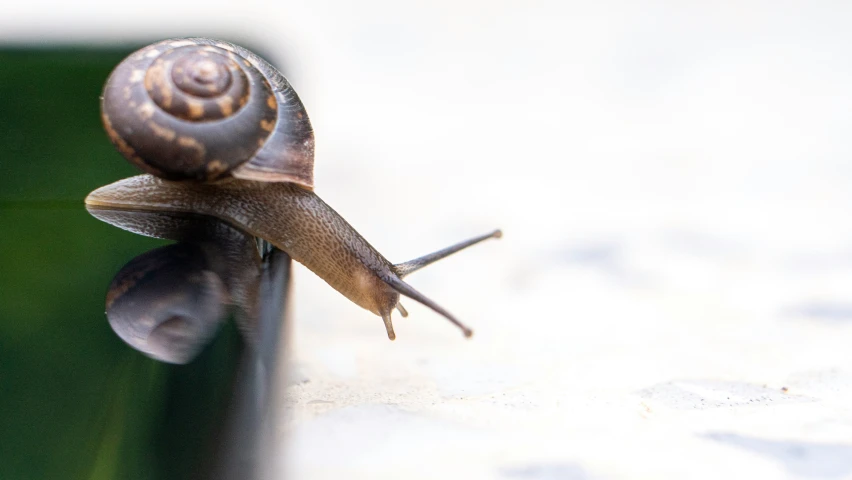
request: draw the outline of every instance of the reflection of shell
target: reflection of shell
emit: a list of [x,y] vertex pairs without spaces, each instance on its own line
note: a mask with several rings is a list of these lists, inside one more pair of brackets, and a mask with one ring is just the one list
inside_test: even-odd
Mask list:
[[236,177],[264,181],[290,181],[312,188],[314,142],[312,129],[303,105],[284,77],[264,60],[236,45],[205,39],[165,40],[146,47],[131,55],[115,68],[105,86],[102,104],[102,117],[107,133],[122,155],[143,170],[170,180],[185,179],[212,180],[230,173]]
[[173,363],[187,363],[211,339],[224,319],[229,295],[220,278],[210,270],[200,248],[189,244],[175,244],[150,251],[133,259],[117,274],[109,288],[106,305],[108,321],[117,335],[134,348],[158,360]]

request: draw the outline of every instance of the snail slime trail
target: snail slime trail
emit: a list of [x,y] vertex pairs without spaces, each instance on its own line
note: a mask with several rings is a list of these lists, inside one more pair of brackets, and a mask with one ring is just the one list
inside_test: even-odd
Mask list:
[[85,201],[89,205],[108,208],[197,213],[217,217],[246,232],[268,241],[308,268],[351,301],[381,317],[390,340],[396,338],[390,316],[395,308],[405,317],[408,313],[399,302],[400,295],[411,298],[447,318],[468,337],[473,333],[453,315],[403,281],[404,277],[438,260],[490,238],[501,238],[499,229],[404,263],[392,264],[365,240],[350,224],[313,192],[314,133],[304,106],[284,76],[262,58],[235,44],[205,38],[169,39],[145,47],[118,64],[106,83],[102,103],[102,122],[112,142],[125,158],[148,174],[118,181],[91,192]]

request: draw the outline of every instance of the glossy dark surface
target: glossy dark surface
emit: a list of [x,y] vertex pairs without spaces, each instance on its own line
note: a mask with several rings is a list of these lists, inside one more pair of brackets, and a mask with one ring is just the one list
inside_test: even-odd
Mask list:
[[86,212],[82,200],[90,189],[136,173],[115,151],[101,128],[98,109],[100,91],[109,71],[134,48],[111,51],[75,50],[0,50],[0,213],[0,412],[0,479],[192,478],[205,474],[208,461],[220,448],[221,432],[244,342],[235,324],[229,320],[190,364],[179,366],[160,363],[128,347],[111,329],[104,314],[106,290],[116,272],[133,257],[169,242],[134,235],[98,221]]

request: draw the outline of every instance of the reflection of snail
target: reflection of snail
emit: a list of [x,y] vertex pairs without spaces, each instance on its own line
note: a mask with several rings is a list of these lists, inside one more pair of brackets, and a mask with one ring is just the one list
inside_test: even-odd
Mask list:
[[227,302],[227,294],[220,278],[210,271],[201,250],[189,244],[175,244],[152,250],[131,260],[115,277],[107,295],[106,310],[108,320],[115,333],[134,348],[158,360],[173,363],[187,363],[213,336],[224,319]]
[[411,261],[393,265],[371,246],[355,229],[313,192],[313,133],[305,110],[294,91],[280,73],[263,60],[239,46],[207,39],[180,39],[155,43],[131,55],[114,70],[106,85],[102,104],[104,125],[117,149],[130,161],[151,174],[129,178],[95,190],[86,198],[87,205],[114,208],[200,213],[214,216],[273,244],[313,271],[354,303],[382,317],[390,340],[395,338],[390,315],[394,308],[407,315],[399,303],[400,294],[412,298],[448,318],[469,336],[473,333],[451,314],[404,282],[401,278],[429,264],[483,240],[502,236],[498,230]]
[[169,213],[90,209],[92,215],[108,223],[143,235],[174,240],[181,242],[146,252],[127,263],[114,278],[107,293],[106,312],[110,325],[119,337],[136,349],[156,359],[172,363],[187,363],[211,340],[233,306],[239,328],[252,345],[256,340],[258,290],[260,283],[261,261],[254,238],[210,217]]

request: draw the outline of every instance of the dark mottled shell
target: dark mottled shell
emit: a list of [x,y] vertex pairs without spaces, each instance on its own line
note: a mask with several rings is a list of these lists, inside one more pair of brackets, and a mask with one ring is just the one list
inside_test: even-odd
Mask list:
[[298,96],[280,72],[258,56],[241,47],[225,42],[201,38],[167,40],[150,45],[132,54],[114,69],[105,86],[102,101],[102,118],[107,132],[120,153],[144,171],[171,180],[214,180],[229,175],[245,179],[276,182],[293,182],[308,188],[313,188],[314,137],[308,116]]

